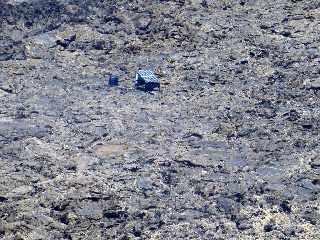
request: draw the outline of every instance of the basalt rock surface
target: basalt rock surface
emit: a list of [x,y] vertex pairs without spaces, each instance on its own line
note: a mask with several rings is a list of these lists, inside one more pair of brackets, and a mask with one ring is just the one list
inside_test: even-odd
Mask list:
[[[167,1],[29,0],[1,0],[0,5],[0,239],[49,239],[298,239],[320,239],[320,137],[319,133],[320,123],[320,4],[318,0],[239,0],[221,1],[205,0]],[[153,68],[161,80],[161,91],[150,93],[134,89],[133,80],[138,68]],[[119,87],[109,87],[107,81],[110,73],[119,76]]]

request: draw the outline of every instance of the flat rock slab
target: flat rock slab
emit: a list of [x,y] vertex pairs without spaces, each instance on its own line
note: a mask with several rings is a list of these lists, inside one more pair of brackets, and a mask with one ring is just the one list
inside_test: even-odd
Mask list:
[[128,145],[127,144],[109,143],[104,143],[104,144],[96,146],[94,151],[98,157],[103,157],[118,156],[122,155],[126,153],[128,149]]
[[33,189],[33,187],[31,186],[23,185],[25,186],[21,186],[14,189],[9,193],[6,196],[6,198],[13,198],[25,196],[25,197],[30,194],[30,193]]
[[22,120],[1,120],[0,118],[0,135],[6,139],[6,141],[18,140],[27,137],[35,137],[39,138],[50,135],[51,129],[51,128],[47,126],[42,124],[38,124],[32,121]]
[[[320,239],[319,224],[319,130],[320,124],[319,85],[319,5],[317,0],[307,1],[260,0],[250,1],[133,1],[59,0],[0,0],[0,239],[276,239]],[[152,69],[161,82],[161,91],[146,92],[135,89],[133,80],[138,69]],[[118,75],[122,83],[111,89],[105,82],[110,73]]]

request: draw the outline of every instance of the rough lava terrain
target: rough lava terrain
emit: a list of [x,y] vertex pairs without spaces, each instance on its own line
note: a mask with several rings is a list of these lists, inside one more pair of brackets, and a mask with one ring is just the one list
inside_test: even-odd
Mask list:
[[[0,239],[7,240],[146,239],[150,240],[175,239],[289,239],[320,240],[320,0],[315,0],[152,0],[0,0]],[[136,90],[132,84],[137,68],[153,68],[161,80],[161,90],[150,93]],[[120,76],[120,87],[108,87],[106,79],[110,73]]]

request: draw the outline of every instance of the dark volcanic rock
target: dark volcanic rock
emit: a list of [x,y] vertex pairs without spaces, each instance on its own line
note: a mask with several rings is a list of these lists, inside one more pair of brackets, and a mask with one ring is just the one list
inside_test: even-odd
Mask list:
[[23,46],[22,42],[18,42],[10,40],[0,40],[0,61],[15,60],[25,60],[26,58],[24,51],[24,44]]
[[[319,71],[319,4],[318,0],[302,1],[277,0],[233,1],[167,1],[28,0],[0,0],[0,239],[266,239],[320,239],[319,224],[320,159],[319,154]],[[161,80],[161,90],[153,93],[136,91],[133,84],[137,69],[152,69]],[[106,77],[112,74],[119,76],[119,86],[109,88]]]
[[50,135],[51,129],[51,128],[47,126],[42,126],[37,124],[30,121],[18,120],[10,120],[6,121],[0,121],[0,135],[4,137],[7,141],[7,142],[16,141],[26,137],[35,137],[39,138]]

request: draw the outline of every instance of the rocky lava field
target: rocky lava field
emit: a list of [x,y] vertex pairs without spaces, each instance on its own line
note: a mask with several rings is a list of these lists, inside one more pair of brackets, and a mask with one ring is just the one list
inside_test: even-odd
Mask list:
[[[0,240],[103,239],[244,239],[291,239],[312,240],[320,239],[320,51],[320,0],[165,0],[126,1],[99,0],[0,0]],[[152,68],[161,80],[161,91],[147,92],[134,89],[133,80],[138,68]],[[119,75],[119,87],[108,87],[107,78],[110,73]]]

